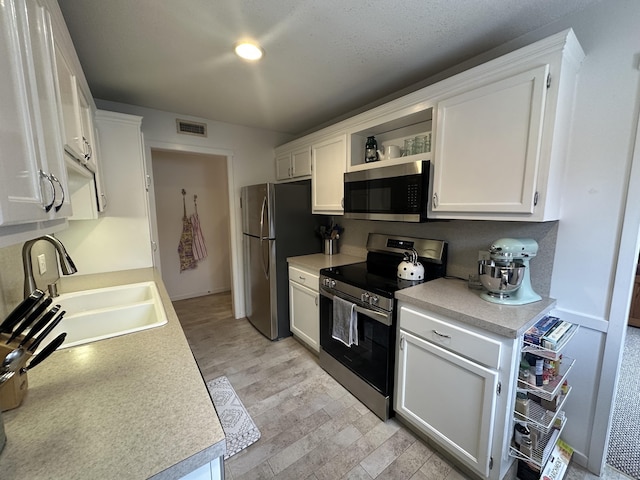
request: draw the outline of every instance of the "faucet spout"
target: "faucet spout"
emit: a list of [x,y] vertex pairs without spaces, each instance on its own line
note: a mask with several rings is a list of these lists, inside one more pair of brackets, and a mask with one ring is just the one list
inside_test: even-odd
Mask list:
[[63,274],[68,275],[76,273],[77,269],[73,261],[67,252],[61,241],[51,235],[46,235],[27,241],[23,246],[22,255],[24,274],[24,295],[26,299],[36,287],[35,281],[33,273],[31,252],[33,245],[38,241],[43,240],[52,244],[57,251],[59,264]]

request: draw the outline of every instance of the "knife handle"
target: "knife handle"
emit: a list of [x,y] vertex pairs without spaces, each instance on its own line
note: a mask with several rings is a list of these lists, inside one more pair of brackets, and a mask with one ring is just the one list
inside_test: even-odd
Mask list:
[[48,322],[54,317],[60,308],[60,305],[57,304],[44,314],[40,320],[33,326],[20,343],[19,346],[23,346],[37,334],[41,330],[45,327]]
[[60,346],[64,341],[68,333],[64,332],[59,334],[55,339],[48,344],[36,355],[32,358],[28,366],[21,369],[21,374],[31,369],[36,366],[44,360]]
[[43,290],[36,289],[25,299],[19,304],[14,309],[5,319],[0,326],[0,331],[7,333],[11,332],[14,326],[43,298],[44,294]]
[[67,311],[62,310],[58,315],[40,334],[29,346],[27,349],[28,352],[34,352],[47,335],[59,324],[66,312]]
[[7,341],[6,344],[10,343],[16,338],[29,326],[41,315],[52,302],[52,298],[48,297],[38,305],[21,324],[17,327],[13,333]]

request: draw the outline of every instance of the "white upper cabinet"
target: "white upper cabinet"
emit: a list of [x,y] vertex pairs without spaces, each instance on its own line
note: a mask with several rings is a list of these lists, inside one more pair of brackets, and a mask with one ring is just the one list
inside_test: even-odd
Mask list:
[[55,65],[50,14],[38,0],[8,0],[0,3],[0,63],[4,66],[0,71],[0,170],[0,226],[59,219],[69,215],[70,211],[61,138],[61,121],[58,108],[54,71]]
[[297,179],[303,177],[308,177],[312,175],[311,145],[305,145],[293,151],[276,152],[276,180],[280,180]]
[[432,197],[429,213],[430,218],[526,221],[547,221],[560,219],[561,198],[577,75],[584,53],[572,31],[568,30],[474,68],[445,81],[452,86],[438,100],[434,123],[434,154]]
[[[279,147],[276,152],[290,153],[296,146],[314,144],[319,140],[346,135],[345,163],[336,167],[351,172],[423,160],[431,160],[430,202],[427,214],[430,218],[541,222],[560,219],[561,202],[573,107],[573,99],[578,73],[584,54],[572,30],[566,30],[472,68]],[[319,152],[312,148],[314,212],[334,214],[343,212],[337,190],[343,190],[343,178],[337,179],[338,172],[315,171],[324,165],[314,158]],[[366,164],[364,157],[366,140],[374,135],[381,153],[389,146],[396,153]],[[421,137],[430,139],[430,148],[405,150],[405,141]],[[396,146],[402,150],[399,157]]]
[[438,103],[435,165],[433,184],[433,212],[498,213],[516,213],[533,214],[534,210],[543,119],[547,87],[548,66],[544,65],[528,71],[445,99]]
[[344,174],[346,167],[346,134],[339,134],[312,144],[311,148],[312,156],[312,213],[317,214],[324,214],[337,215],[343,214]]

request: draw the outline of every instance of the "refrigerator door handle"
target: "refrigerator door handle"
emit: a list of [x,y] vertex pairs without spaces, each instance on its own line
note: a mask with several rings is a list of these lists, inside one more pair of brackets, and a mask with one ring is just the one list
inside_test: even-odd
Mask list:
[[264,237],[263,232],[264,223],[265,215],[265,211],[267,204],[267,197],[265,196],[263,200],[261,211],[260,224],[260,248],[261,262],[264,274],[265,274],[265,278],[269,279],[269,267],[267,262],[265,262],[264,250],[263,243],[265,239],[269,239]]

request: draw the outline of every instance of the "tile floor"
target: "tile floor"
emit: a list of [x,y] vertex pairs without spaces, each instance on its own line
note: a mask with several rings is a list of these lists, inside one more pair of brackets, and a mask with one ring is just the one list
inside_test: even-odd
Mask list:
[[[380,420],[319,367],[316,357],[292,337],[272,343],[256,331],[246,319],[236,320],[232,316],[230,292],[173,302],[196,360],[206,381],[226,375],[262,433],[260,440],[225,462],[226,480],[265,479],[325,480],[332,479],[455,480],[467,478],[402,424],[393,419],[386,422]],[[566,479],[573,480],[588,480],[599,478],[573,465]],[[622,480],[628,478],[609,469],[603,479]]]

